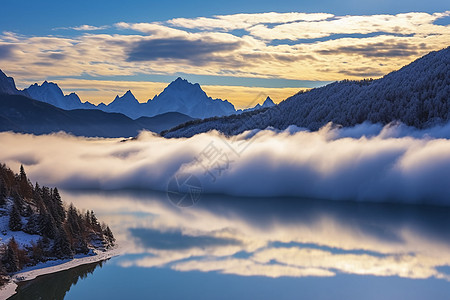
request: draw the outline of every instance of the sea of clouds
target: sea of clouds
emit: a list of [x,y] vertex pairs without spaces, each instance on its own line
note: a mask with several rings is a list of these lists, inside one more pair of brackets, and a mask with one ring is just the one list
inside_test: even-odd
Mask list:
[[385,201],[450,205],[450,124],[423,130],[414,129],[401,124],[382,125],[365,123],[351,128],[341,128],[329,125],[316,132],[311,132],[301,128],[290,127],[283,131],[271,129],[249,131],[234,137],[226,137],[215,131],[198,135],[187,139],[166,139],[150,132],[143,132],[135,139],[113,139],[76,137],[63,133],[37,136],[28,134],[0,133],[0,162],[5,163],[15,171],[23,164],[30,178],[43,184],[69,189],[112,189],[135,188],[165,191],[172,177],[182,174],[191,174],[198,178],[203,193],[219,193],[238,196],[265,197],[289,196],[339,200]]

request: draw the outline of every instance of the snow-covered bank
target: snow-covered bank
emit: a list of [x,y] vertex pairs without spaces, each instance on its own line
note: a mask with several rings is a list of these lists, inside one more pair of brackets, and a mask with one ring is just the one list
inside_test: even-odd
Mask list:
[[121,248],[116,247],[106,251],[95,251],[95,255],[86,256],[78,255],[73,259],[57,260],[48,261],[22,270],[13,275],[10,281],[0,289],[0,299],[7,299],[16,293],[17,283],[22,281],[26,281],[34,279],[39,276],[57,272],[67,270],[79,266],[105,260],[121,254]]

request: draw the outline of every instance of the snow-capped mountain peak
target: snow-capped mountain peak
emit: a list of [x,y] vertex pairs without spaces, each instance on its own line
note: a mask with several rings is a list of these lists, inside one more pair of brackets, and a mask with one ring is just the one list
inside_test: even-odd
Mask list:
[[268,96],[264,102],[261,107],[265,108],[266,107],[270,107],[275,106],[275,104],[272,99]]
[[121,103],[139,103],[139,102],[135,97],[131,91],[132,90],[128,90],[126,93],[121,96],[117,95],[116,96],[114,100],[111,104],[120,102]]
[[28,88],[24,90],[30,97],[36,100],[42,101],[63,109],[71,110],[72,109],[86,108],[90,108],[94,106],[89,103],[82,103],[80,99],[77,94],[73,93],[65,96],[61,89],[57,84],[52,82],[44,81],[41,85],[37,84],[38,83],[33,84]]
[[169,84],[164,90],[164,91],[152,100],[156,100],[155,98],[160,98],[169,95],[172,97],[180,98],[181,97],[187,97],[191,100],[198,100],[205,97],[210,98],[206,94],[202,89],[198,83],[192,84],[187,80],[179,77]]
[[258,103],[253,107],[248,108],[241,110],[238,111],[238,113],[253,111],[258,110],[264,108],[272,107],[276,105],[275,104],[269,96],[265,99],[265,100],[262,105]]
[[235,113],[236,111],[233,105],[227,101],[219,99],[214,100],[206,94],[198,83],[193,84],[186,80],[179,77],[172,82],[158,95],[146,103],[147,109],[156,115],[157,114],[176,111],[191,116],[191,117],[204,118],[215,116],[222,116]]

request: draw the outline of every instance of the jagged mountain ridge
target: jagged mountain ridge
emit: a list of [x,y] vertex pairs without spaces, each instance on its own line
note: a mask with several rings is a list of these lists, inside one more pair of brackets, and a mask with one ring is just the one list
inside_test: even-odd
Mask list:
[[108,105],[102,104],[98,105],[97,108],[107,112],[117,112],[122,113],[134,119],[144,116],[154,116],[169,112],[178,112],[196,118],[202,118],[214,116],[223,116],[237,113],[234,107],[229,101],[218,99],[212,99],[203,91],[198,83],[193,84],[179,77],[171,83],[158,95],[144,103],[139,103],[131,91],[127,91],[122,97],[116,96],[115,100]]
[[121,96],[117,95],[113,101],[110,104],[106,105],[102,103],[95,107],[103,111],[108,112],[122,113],[131,118],[135,119],[141,116],[142,112],[141,106],[142,106],[129,89],[125,94]]
[[75,109],[80,109],[84,108],[89,109],[94,109],[97,107],[89,102],[83,103],[75,92],[68,95],[64,95],[63,92],[57,84],[50,82],[44,81],[40,86],[36,83],[32,85],[28,88],[24,90],[31,98],[40,101],[47,103],[66,110]]
[[156,96],[151,100],[144,104],[145,110],[152,111],[156,114],[166,113],[174,110],[180,112],[184,113],[190,116],[198,118],[203,118],[213,116],[222,116],[236,113],[235,106],[226,100],[217,99],[213,99],[210,97],[203,91],[198,83],[194,84],[189,83],[188,81],[179,77],[165,88],[163,92]]
[[274,107],[254,112],[244,113],[238,116],[231,116],[220,118],[212,118],[200,121],[194,121],[164,133],[165,137],[188,137],[215,129],[229,135],[237,134],[247,130],[256,129],[264,129],[270,126],[280,129],[284,129],[291,125],[316,130],[330,122],[344,126],[352,126],[365,122],[387,124],[394,121],[399,121],[411,126],[422,128],[444,123],[450,121],[450,47],[438,51],[432,52],[402,68],[376,80],[351,81],[347,80],[332,83],[326,86],[299,93],[285,100]]
[[[45,81],[40,85],[36,83],[21,91],[16,88],[13,77],[7,77],[0,69],[0,93],[14,95],[24,95],[36,100],[50,104],[65,110],[82,109],[98,109],[107,112],[121,113],[133,119],[141,117],[152,117],[161,114],[171,112],[178,112],[196,118],[204,118],[216,116],[224,116],[243,112],[240,110],[236,110],[233,104],[225,100],[211,98],[204,92],[198,83],[193,84],[182,78],[178,78],[172,82],[158,95],[144,103],[139,102],[130,90],[121,96],[117,95],[111,103],[107,104],[102,103],[95,105],[89,102],[82,102],[77,93],[71,93],[65,96],[61,89],[56,83]],[[269,97],[270,101],[265,101],[263,105],[258,104],[253,108],[246,110],[252,110],[275,105]]]

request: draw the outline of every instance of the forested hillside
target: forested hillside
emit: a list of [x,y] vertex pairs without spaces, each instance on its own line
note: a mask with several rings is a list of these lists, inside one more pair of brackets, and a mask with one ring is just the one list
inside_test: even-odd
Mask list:
[[284,129],[291,125],[295,125],[313,130],[318,129],[330,122],[344,126],[351,126],[365,122],[387,124],[394,121],[400,121],[408,125],[423,128],[444,123],[450,120],[450,46],[440,51],[432,52],[397,71],[391,73],[380,79],[374,80],[351,81],[347,80],[333,83],[321,88],[299,93],[287,99],[274,107],[240,115],[220,118],[212,118],[201,121],[192,121],[163,133],[167,137],[189,137],[201,132],[205,132],[215,129],[229,135],[237,134],[250,129],[264,129],[270,126],[280,129]]
[[115,239],[109,227],[99,222],[93,211],[80,212],[72,204],[68,205],[63,202],[57,188],[41,187],[37,182],[34,186],[28,178],[22,166],[19,174],[14,174],[5,164],[0,164],[0,274],[6,279],[6,275],[16,272],[28,266],[54,259],[71,258],[76,254],[89,254],[94,249],[106,250],[114,245]]

